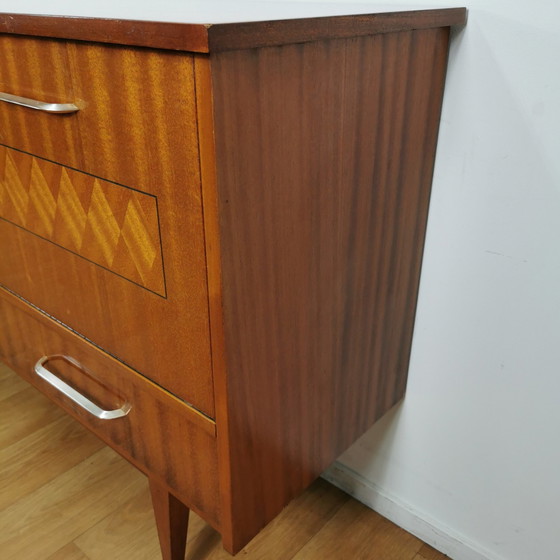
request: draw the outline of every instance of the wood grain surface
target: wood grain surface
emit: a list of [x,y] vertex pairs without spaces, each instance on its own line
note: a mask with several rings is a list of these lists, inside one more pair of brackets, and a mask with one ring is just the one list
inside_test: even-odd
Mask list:
[[155,197],[49,161],[0,145],[0,218],[48,241],[164,297],[165,291],[157,201]]
[[[0,289],[0,357],[22,376],[89,429],[162,486],[170,489],[215,527],[219,526],[215,424],[161,389],[130,370],[47,317]],[[82,365],[83,369],[72,372],[53,361],[45,366],[103,408],[114,408],[126,401],[133,407],[127,416],[113,420],[99,420],[70,401],[33,373],[34,364],[44,355],[70,356]]]
[[[10,444],[3,438],[0,445],[4,446],[0,455],[0,510],[4,509],[17,500],[32,493],[45,484],[86,459],[103,447],[103,442],[94,435],[86,431],[75,421],[58,416],[50,421],[43,417],[41,425],[29,425],[29,415],[19,415],[17,423],[26,423],[28,431],[20,434],[20,438]],[[0,417],[4,427],[8,425],[9,418],[5,409],[21,411],[31,403],[35,404],[45,402],[44,397],[26,383],[26,389],[22,389],[19,398],[7,398],[2,400],[2,410]],[[42,449],[40,468],[37,468],[37,449]],[[41,406],[35,406],[32,412],[41,417]],[[33,476],[22,476],[22,473],[33,473]],[[14,377],[14,386],[17,382]]]
[[169,493],[168,488],[154,479],[150,479],[150,490],[162,555],[162,560],[184,560],[185,554],[189,515],[189,509],[173,495]]
[[[0,133],[3,143],[27,154],[8,149],[9,159],[5,163],[1,206],[12,207],[14,198],[24,216],[11,223],[0,220],[0,283],[208,415],[215,414],[210,353],[207,286],[198,147],[193,59],[191,55],[39,39],[0,36],[0,90],[39,99],[76,101],[82,108],[76,115],[50,115],[0,102]],[[44,222],[37,232],[43,239],[14,225],[23,221]],[[46,72],[35,60],[52,57]],[[57,173],[63,171],[69,180],[57,180]],[[77,254],[62,249],[49,240],[55,241]],[[52,236],[43,230],[53,224]]]
[[339,38],[454,25],[463,25],[466,21],[466,8],[441,9],[346,16],[340,16],[244,23],[214,24],[210,20],[207,25],[198,24],[140,21],[79,17],[41,16],[21,14],[0,14],[0,33],[20,34],[129,45],[205,53],[210,52],[305,42],[333,38]]
[[363,432],[404,395],[447,56],[448,29],[436,29],[218,54],[212,60],[223,305],[227,381],[215,377],[216,391],[227,395],[227,409],[217,409],[217,422],[228,416],[231,489],[233,540],[225,536],[226,547],[236,551]]
[[370,14],[354,15],[260,22],[236,23],[210,26],[208,32],[209,52],[262,47],[353,37],[369,36],[377,34],[461,25],[466,24],[466,8],[461,8],[442,9]]
[[[71,103],[76,101],[72,83],[72,75],[66,42],[51,40],[41,40],[31,37],[14,37],[0,34],[0,91],[6,93],[52,103]],[[81,161],[79,132],[77,126],[75,115],[52,115],[0,102],[0,143],[78,168]]]
[[230,463],[232,456],[231,450],[237,443],[230,439],[228,404],[228,372],[225,353],[223,308],[222,303],[222,283],[220,227],[218,215],[218,194],[216,186],[216,157],[214,133],[212,68],[209,57],[195,57],[195,68],[198,122],[198,135],[200,155],[206,248],[211,346],[214,387],[219,388],[214,392],[216,416],[220,416],[216,424],[220,495],[220,508],[222,512],[222,533],[225,545],[233,550],[232,538],[233,532],[233,512],[231,487],[232,483]]

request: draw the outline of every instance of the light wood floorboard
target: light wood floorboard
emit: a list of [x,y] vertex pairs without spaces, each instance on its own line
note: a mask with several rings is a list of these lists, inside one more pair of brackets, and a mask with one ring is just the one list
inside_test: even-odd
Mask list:
[[60,549],[50,556],[49,556],[47,560],[91,560],[72,542]]
[[[0,557],[5,560],[160,560],[159,548],[147,482],[144,476],[0,363]],[[306,493],[295,500],[237,556],[246,560],[443,560],[448,558],[323,480],[317,480]],[[195,514],[191,514],[186,560],[228,560],[232,557],[223,551],[219,535]]]

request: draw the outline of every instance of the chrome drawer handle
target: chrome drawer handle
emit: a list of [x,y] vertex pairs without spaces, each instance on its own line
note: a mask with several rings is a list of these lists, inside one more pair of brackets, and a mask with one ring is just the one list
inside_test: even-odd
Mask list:
[[9,103],[49,113],[64,114],[74,113],[79,111],[79,107],[72,103],[48,103],[23,97],[17,96],[2,92],[0,92],[0,100]]
[[[34,370],[36,374],[78,405],[97,418],[104,420],[114,419],[126,416],[130,411],[132,407],[129,403],[124,403],[120,408],[113,410],[106,410],[102,409],[94,403],[65,382],[44,367],[44,364],[52,357],[44,356],[35,365]],[[71,358],[64,356],[64,359],[76,366],[81,368],[80,364]]]

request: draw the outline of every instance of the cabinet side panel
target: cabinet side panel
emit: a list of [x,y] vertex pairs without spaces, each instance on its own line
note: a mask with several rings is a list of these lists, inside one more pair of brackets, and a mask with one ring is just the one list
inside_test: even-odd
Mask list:
[[212,58],[225,343],[227,371],[233,522],[233,549],[238,549],[361,434],[404,395],[447,56],[448,28],[444,28],[222,53]]

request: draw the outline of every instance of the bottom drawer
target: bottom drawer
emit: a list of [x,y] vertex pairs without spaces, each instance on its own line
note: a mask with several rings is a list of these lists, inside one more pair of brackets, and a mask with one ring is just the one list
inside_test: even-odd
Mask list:
[[[215,424],[211,421],[173,396],[24,302],[0,288],[0,358],[17,372],[146,474],[164,483],[189,507],[198,513],[209,523],[219,530],[218,507],[218,484]],[[58,384],[56,389],[51,383]]]

